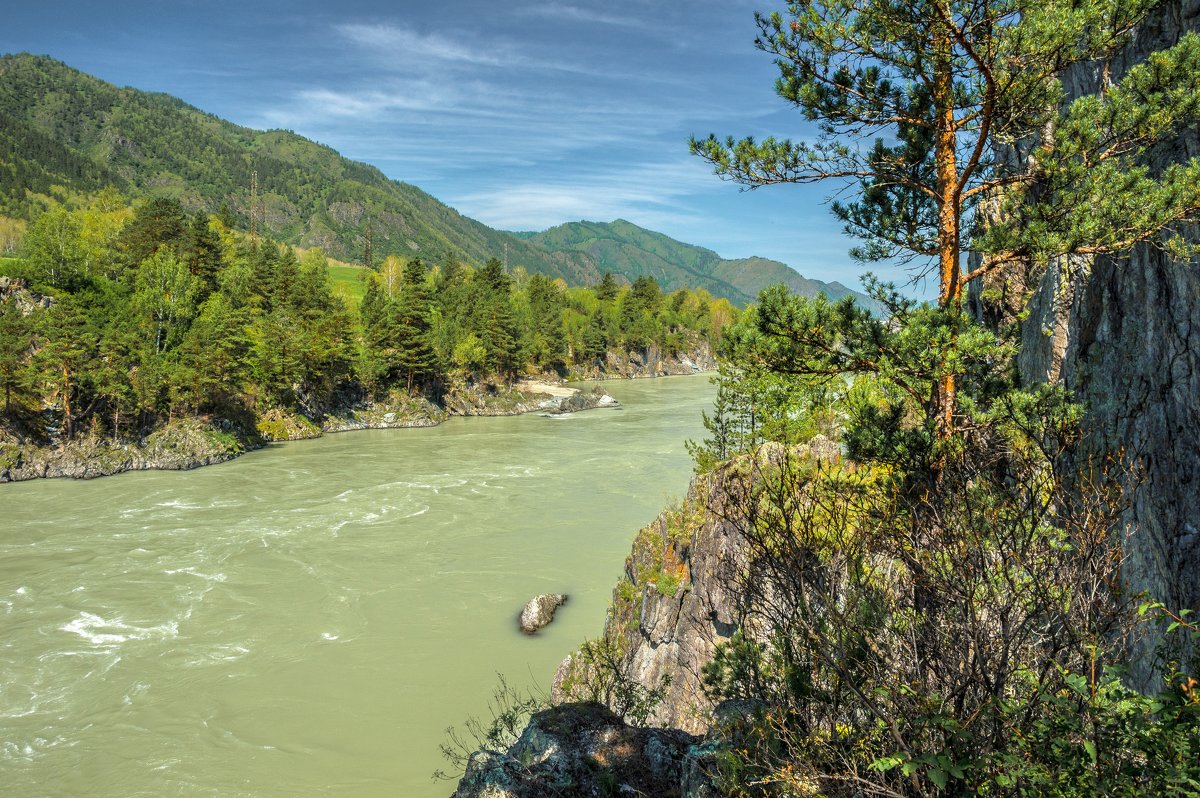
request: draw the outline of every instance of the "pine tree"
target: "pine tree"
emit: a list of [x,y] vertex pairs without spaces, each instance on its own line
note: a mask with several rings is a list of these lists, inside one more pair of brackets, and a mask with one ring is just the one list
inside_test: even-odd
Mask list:
[[[787,14],[758,15],[758,48],[776,57],[778,93],[819,127],[815,143],[771,139],[692,140],[692,151],[712,164],[720,176],[753,187],[782,183],[858,180],[857,198],[832,205],[848,231],[864,240],[852,253],[867,261],[899,258],[936,272],[947,337],[927,411],[943,436],[954,430],[957,332],[962,326],[963,287],[967,282],[999,270],[1035,266],[1055,256],[1123,252],[1142,241],[1190,252],[1176,236],[1159,236],[1164,227],[1200,213],[1200,159],[1152,174],[1138,161],[1149,148],[1172,139],[1200,116],[1200,34],[1188,33],[1175,45],[1128,69],[1118,82],[1107,68],[1102,71],[1102,93],[1063,104],[1062,72],[1073,65],[1105,63],[1158,0],[925,0],[903,4],[882,0],[809,0],[789,4]],[[1027,167],[1015,172],[1005,158],[1028,152]],[[963,270],[965,252],[977,253],[979,266]]]
[[372,275],[368,280],[363,299],[360,304],[359,310],[363,333],[362,369],[367,382],[378,392],[389,384],[397,365],[395,342],[399,335],[396,325],[395,303],[384,292],[377,277]]
[[123,228],[117,245],[123,254],[126,269],[133,270],[162,246],[166,246],[177,251],[185,241],[190,222],[177,199],[155,198],[144,203],[136,209],[132,220]]
[[210,229],[208,217],[202,214],[197,214],[192,217],[182,238],[180,249],[180,258],[192,274],[200,280],[202,287],[202,298],[207,296],[216,286],[216,275],[221,266],[221,247],[219,237]]
[[601,281],[595,288],[596,297],[604,302],[612,301],[617,297],[618,291],[618,285],[610,272],[605,272]]
[[72,296],[65,296],[38,318],[38,346],[35,363],[39,380],[57,400],[63,420],[62,431],[68,440],[74,438],[78,419],[86,410],[83,401],[84,373],[95,352],[96,332],[85,307]]

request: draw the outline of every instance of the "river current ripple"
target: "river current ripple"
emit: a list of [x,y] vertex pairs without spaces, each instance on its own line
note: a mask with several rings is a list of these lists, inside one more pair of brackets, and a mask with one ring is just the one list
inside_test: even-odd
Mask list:
[[[568,416],[456,419],[434,429],[353,432],[269,447],[231,462],[190,472],[139,472],[87,482],[56,480],[0,486],[0,788],[11,796],[318,795],[436,796],[451,793],[453,785],[431,781],[445,727],[484,712],[500,672],[514,685],[547,687],[556,663],[581,640],[597,633],[633,534],[687,486],[691,465],[683,441],[703,437],[700,415],[715,394],[706,376],[605,384],[624,406]],[[532,638],[516,631],[515,615],[526,598],[545,591],[571,594],[554,624]]]

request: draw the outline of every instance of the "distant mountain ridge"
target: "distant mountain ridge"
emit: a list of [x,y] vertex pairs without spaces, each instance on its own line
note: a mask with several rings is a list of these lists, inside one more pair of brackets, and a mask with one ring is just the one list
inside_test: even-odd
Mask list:
[[851,294],[860,300],[866,298],[838,282],[828,283],[806,278],[784,263],[763,258],[725,259],[708,249],[674,240],[663,234],[645,229],[625,220],[619,219],[610,223],[581,221],[563,224],[538,233],[520,235],[549,251],[558,253],[581,252],[591,257],[600,269],[633,278],[648,274],[669,290],[685,286],[702,286],[711,292],[741,304],[752,302],[763,287],[783,282],[792,292],[805,296],[823,293],[832,300]]
[[432,263],[451,255],[479,264],[491,257],[576,284],[596,284],[607,271],[631,281],[644,274],[654,276],[668,291],[685,286],[704,289],[742,305],[753,300],[760,289],[780,281],[804,296],[822,292],[835,299],[852,292],[843,285],[806,279],[782,263],[761,259],[726,260],[709,250],[677,241],[622,220],[605,224],[578,221],[537,233],[510,233],[493,229],[454,210],[413,185],[390,179],[375,167],[344,158],[334,150],[284,130],[257,131],[225,121],[169,95],[117,87],[48,57],[21,54],[0,56],[0,214],[29,218],[40,204],[36,196],[92,191],[110,183],[132,197],[171,196],[190,210],[215,212],[224,204],[248,224],[253,190],[257,189],[258,229],[290,244],[321,247],[337,259],[361,260],[369,237],[375,257],[418,255]]

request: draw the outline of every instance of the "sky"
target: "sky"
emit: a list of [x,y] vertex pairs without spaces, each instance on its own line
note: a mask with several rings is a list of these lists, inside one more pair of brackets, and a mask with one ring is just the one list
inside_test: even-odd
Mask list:
[[[772,186],[748,192],[715,176],[706,164],[687,152],[691,135],[811,137],[815,131],[772,89],[777,70],[769,56],[754,49],[755,12],[782,8],[770,0],[569,0],[326,1],[122,0],[5,0],[0,51],[45,54],[115,84],[172,94],[209,113],[252,128],[286,128],[419,187],[465,214],[502,230],[539,230],[570,221],[623,219],[731,258],[758,256],[781,260],[809,277],[855,286],[866,267],[848,257],[850,242],[828,210],[827,199],[839,186]],[[907,280],[906,271],[874,265],[872,270],[888,279]]]

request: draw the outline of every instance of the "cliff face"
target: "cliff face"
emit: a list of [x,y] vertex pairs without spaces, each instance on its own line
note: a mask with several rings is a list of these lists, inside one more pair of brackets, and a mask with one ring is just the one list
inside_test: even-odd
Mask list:
[[[712,659],[717,646],[732,639],[739,631],[750,638],[761,638],[762,615],[750,604],[742,581],[747,571],[747,546],[744,538],[746,495],[755,488],[760,470],[772,468],[787,458],[838,459],[841,450],[820,436],[808,445],[789,449],[779,444],[765,444],[756,455],[739,457],[709,474],[694,478],[686,498],[639,532],[625,566],[625,574],[615,589],[602,640],[622,680],[646,691],[661,690],[661,698],[646,719],[649,724],[703,735],[712,725],[714,705],[704,691],[704,668]],[[596,681],[590,678],[587,650],[566,657],[556,673],[552,697],[556,703],[581,700],[604,700],[612,705],[620,702],[620,688],[598,695],[588,690]]]
[[626,379],[686,375],[717,369],[716,357],[707,341],[701,339],[691,342],[686,350],[674,354],[665,352],[656,345],[651,345],[644,350],[627,352],[616,350],[609,351],[604,358],[591,363],[573,367],[569,376],[573,379],[586,380],[598,380],[615,378]]
[[[615,589],[602,640],[615,659],[621,677],[650,690],[662,689],[664,677],[668,680],[661,700],[647,719],[650,724],[701,733],[707,728],[712,704],[704,694],[702,670],[719,643],[728,641],[741,624],[740,601],[733,587],[742,562],[742,540],[737,526],[716,509],[726,504],[727,468],[712,475],[696,478],[681,506],[667,510],[638,534],[625,565],[625,574]],[[554,702],[593,699],[612,701],[612,696],[585,693],[590,657],[578,652],[565,659],[554,679]]]
[[[1027,316],[1021,323],[1022,351],[1019,363],[1021,377],[1028,383],[1060,383],[1089,406],[1088,431],[1097,449],[1119,451],[1140,461],[1143,471],[1124,517],[1129,533],[1124,576],[1132,591],[1144,591],[1169,607],[1200,609],[1200,262],[1178,262],[1151,246],[1140,246],[1126,258],[1075,259],[1051,265],[1034,285]],[[1200,0],[1176,0],[1163,4],[1111,65],[1114,80],[1156,50],[1174,45],[1186,32],[1200,30]],[[1152,169],[1200,156],[1200,130],[1185,130],[1172,146],[1149,153]],[[1097,92],[1101,83],[1100,65],[1072,70],[1063,81],[1069,98]],[[1147,687],[1153,647],[1147,642],[1134,665],[1134,680]],[[1186,231],[1194,241],[1200,239],[1200,227],[1192,225]]]

